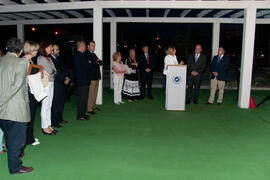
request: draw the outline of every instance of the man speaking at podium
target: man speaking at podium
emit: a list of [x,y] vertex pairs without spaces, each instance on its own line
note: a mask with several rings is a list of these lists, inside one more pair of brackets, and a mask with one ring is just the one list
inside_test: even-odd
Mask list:
[[198,104],[198,99],[199,95],[202,72],[204,71],[206,64],[206,56],[201,53],[202,49],[202,46],[199,44],[198,43],[195,47],[195,53],[190,55],[188,58],[187,63],[188,67],[187,76],[187,87],[188,85],[187,91],[186,104],[190,104],[192,98],[193,90],[193,84],[194,86],[194,91],[193,102],[194,104]]

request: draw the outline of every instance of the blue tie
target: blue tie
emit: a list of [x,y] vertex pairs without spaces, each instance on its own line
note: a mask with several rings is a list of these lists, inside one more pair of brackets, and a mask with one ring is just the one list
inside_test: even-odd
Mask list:
[[218,56],[218,65],[220,63],[221,57],[222,56]]
[[195,64],[198,60],[198,55],[195,55]]

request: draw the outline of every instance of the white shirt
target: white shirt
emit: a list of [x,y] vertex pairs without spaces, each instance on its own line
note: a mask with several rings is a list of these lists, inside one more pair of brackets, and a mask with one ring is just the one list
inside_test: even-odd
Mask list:
[[168,64],[169,65],[176,65],[180,64],[178,63],[176,55],[172,56],[173,55],[167,55],[166,57],[165,55],[164,63],[164,67],[163,74],[166,75],[167,75]]

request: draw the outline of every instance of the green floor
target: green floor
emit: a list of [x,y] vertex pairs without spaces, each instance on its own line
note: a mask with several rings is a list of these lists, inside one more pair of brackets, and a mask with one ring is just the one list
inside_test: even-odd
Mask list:
[[[164,110],[164,94],[158,89],[154,89],[154,101],[147,100],[124,104],[119,106],[113,104],[113,91],[106,89],[104,93],[104,105],[100,106],[103,111],[92,117],[90,121],[81,122],[75,121],[76,109],[75,98],[65,106],[64,118],[70,122],[55,136],[46,136],[40,133],[39,112],[37,112],[37,123],[35,135],[40,139],[41,145],[34,147],[29,146],[26,150],[26,155],[23,159],[25,165],[30,165],[34,167],[34,172],[23,175],[8,175],[6,155],[0,155],[0,180],[270,180],[270,101],[255,110],[244,110],[236,107],[236,91],[225,91],[225,103],[221,106],[208,106],[204,105],[208,97],[208,90],[201,91],[199,105],[188,105],[186,112],[168,112]],[[257,91],[252,93],[256,101],[261,101],[269,92]]]

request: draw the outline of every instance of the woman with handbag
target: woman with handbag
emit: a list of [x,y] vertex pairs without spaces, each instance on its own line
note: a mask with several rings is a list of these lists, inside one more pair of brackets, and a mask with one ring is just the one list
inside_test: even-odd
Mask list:
[[54,88],[54,78],[56,74],[56,69],[53,62],[50,58],[49,56],[52,52],[53,46],[52,48],[52,43],[47,41],[41,41],[40,46],[39,53],[40,55],[37,60],[37,64],[43,67],[43,83],[45,87],[45,91],[47,95],[47,97],[42,100],[41,115],[41,121],[43,133],[47,135],[52,135],[56,134],[57,131],[52,128],[51,123],[51,110],[53,98]]

